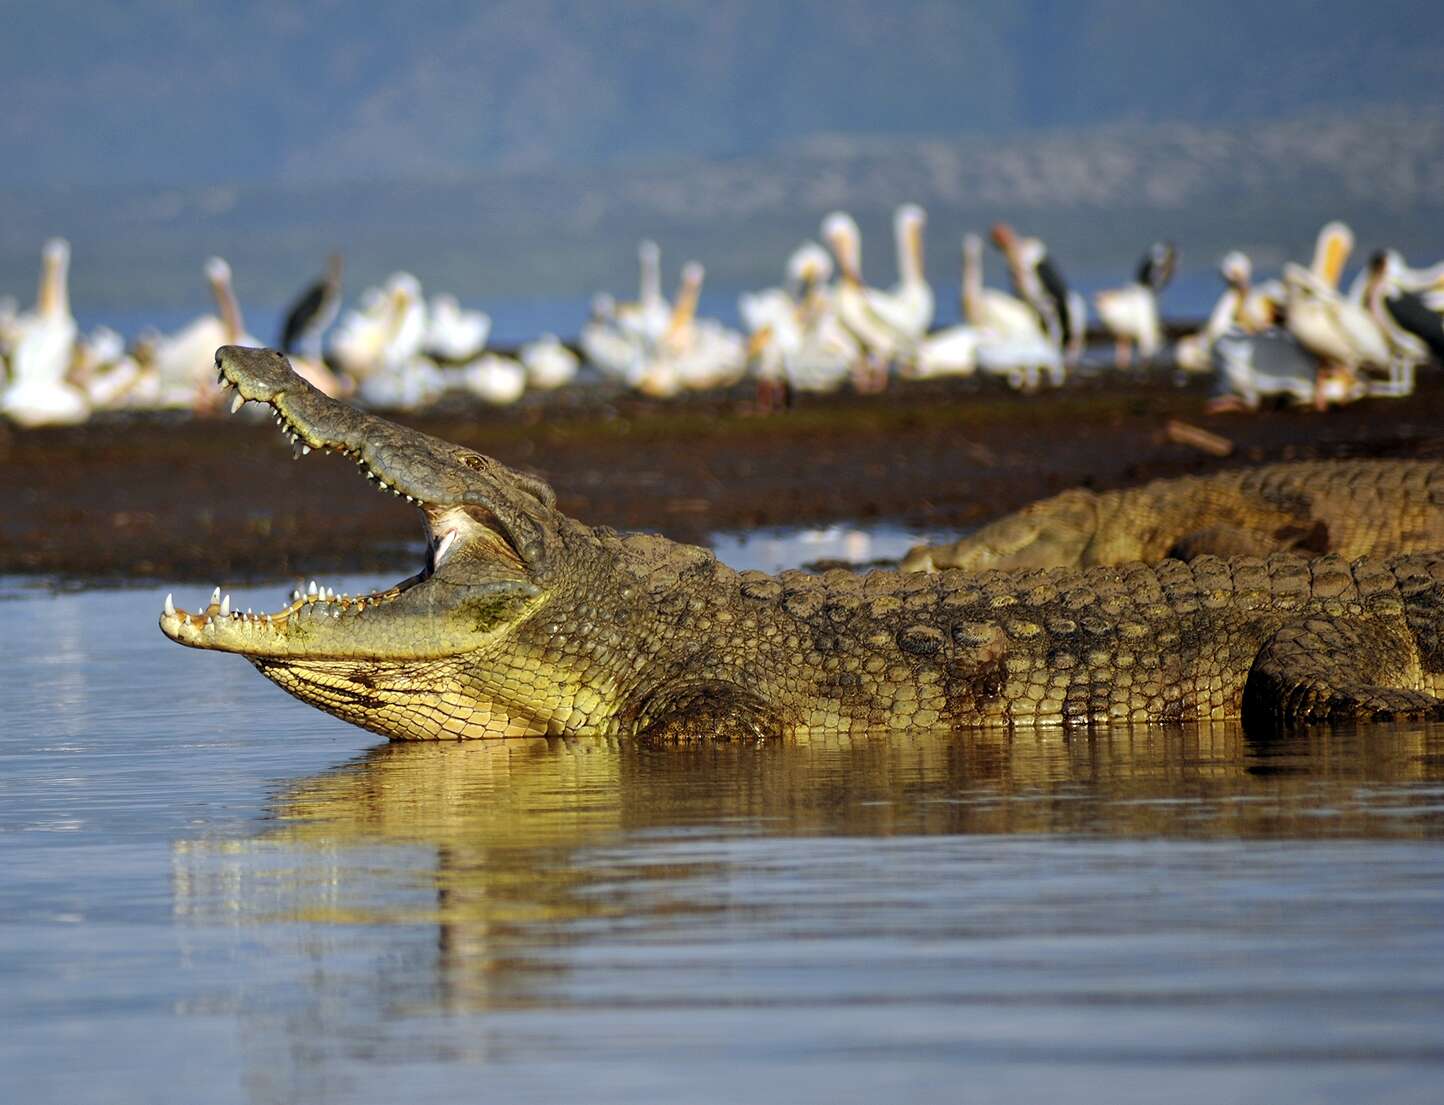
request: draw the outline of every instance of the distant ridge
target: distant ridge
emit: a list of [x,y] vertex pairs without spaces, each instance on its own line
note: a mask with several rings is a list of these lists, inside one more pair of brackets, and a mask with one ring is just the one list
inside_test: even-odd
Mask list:
[[645,234],[662,239],[671,274],[686,255],[704,258],[714,288],[775,282],[786,250],[816,232],[821,213],[838,206],[855,211],[864,226],[864,271],[890,281],[893,259],[886,218],[894,204],[911,199],[929,208],[929,271],[944,284],[956,279],[958,234],[1003,217],[1045,237],[1070,264],[1126,273],[1147,240],[1166,235],[1182,243],[1186,266],[1210,266],[1227,248],[1249,248],[1262,270],[1307,252],[1319,223],[1340,216],[1353,222],[1361,246],[1393,244],[1421,262],[1444,255],[1444,112],[1441,108],[1379,108],[1252,122],[1123,124],[1013,136],[817,136],[786,151],[722,159],[682,159],[584,169],[498,169],[362,182],[140,187],[27,188],[0,192],[0,289],[29,301],[41,239],[62,232],[76,244],[73,280],[76,297],[127,306],[194,300],[201,258],[212,252],[230,257],[247,301],[276,305],[311,276],[333,247],[347,250],[352,290],[402,266],[464,297],[584,294],[598,287],[631,287],[635,239]]

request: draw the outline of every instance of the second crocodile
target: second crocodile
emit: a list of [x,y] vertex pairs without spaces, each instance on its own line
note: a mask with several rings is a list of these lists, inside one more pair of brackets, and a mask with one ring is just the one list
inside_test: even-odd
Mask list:
[[1363,555],[1388,555],[1444,549],[1444,462],[1425,460],[1340,460],[1284,463],[1199,476],[1157,480],[1135,488],[1103,492],[1077,488],[1031,504],[951,544],[915,547],[902,560],[903,571],[1022,569],[1110,565],[1212,554],[1223,557],[1283,553],[1308,556],[1335,553],[1350,559]]

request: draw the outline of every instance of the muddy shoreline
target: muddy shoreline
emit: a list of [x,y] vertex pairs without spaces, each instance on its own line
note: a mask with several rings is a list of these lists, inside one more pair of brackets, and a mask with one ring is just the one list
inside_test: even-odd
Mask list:
[[[1059,392],[1029,397],[972,381],[900,384],[882,396],[802,397],[793,410],[771,417],[752,416],[747,391],[658,402],[580,389],[534,398],[511,410],[461,409],[397,419],[543,475],[556,488],[560,509],[586,521],[703,544],[710,533],[763,526],[887,520],[929,530],[963,528],[1068,486],[1117,487],[1153,478],[1269,461],[1320,457],[1441,455],[1444,386],[1429,375],[1409,400],[1371,400],[1328,414],[1283,410],[1207,417],[1203,384],[1179,389],[1166,380],[1084,379]],[[314,455],[295,462],[269,421],[151,416],[29,432],[0,427],[0,574],[44,575],[75,583],[154,578],[232,582],[353,571],[415,571],[420,530],[414,507],[376,492],[340,458]],[[1178,418],[1234,441],[1235,453],[1222,459],[1169,439],[1164,427]]]

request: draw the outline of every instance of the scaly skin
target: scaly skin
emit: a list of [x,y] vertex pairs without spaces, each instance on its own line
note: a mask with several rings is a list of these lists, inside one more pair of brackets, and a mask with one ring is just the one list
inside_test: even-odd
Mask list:
[[300,444],[344,451],[395,492],[420,501],[435,566],[383,594],[352,600],[305,597],[265,620],[228,613],[217,600],[201,614],[167,608],[160,628],[182,644],[243,654],[282,688],[330,713],[397,740],[572,733],[676,739],[824,735],[910,729],[1244,718],[1247,724],[1283,725],[1358,717],[1435,716],[1442,711],[1444,555],[1349,563],[1338,557],[1217,560],[1020,573],[737,574],[703,549],[591,528],[557,513],[545,486],[481,456],[328,400],[293,374],[279,353],[224,347],[217,364],[242,397],[269,403]]
[[1168,557],[1264,555],[1289,551],[1301,556],[1334,553],[1350,558],[1444,549],[1444,463],[1421,460],[1351,460],[1284,463],[1205,476],[1157,480],[1136,488],[1099,493],[1077,488],[1031,504],[949,545],[917,546],[902,560],[903,571],[1022,569],[1155,562]]

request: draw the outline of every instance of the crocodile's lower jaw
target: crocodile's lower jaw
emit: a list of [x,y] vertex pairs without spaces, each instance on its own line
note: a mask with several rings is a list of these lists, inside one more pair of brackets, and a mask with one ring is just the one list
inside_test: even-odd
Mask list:
[[312,580],[307,591],[294,590],[286,604],[273,612],[233,609],[230,595],[216,587],[207,603],[193,613],[176,606],[172,593],[166,596],[160,621],[161,630],[174,641],[192,647],[254,655],[271,653],[279,648],[289,632],[322,619],[340,620],[356,618],[366,610],[394,600],[408,588],[425,577],[417,576],[380,591],[357,595],[341,594]]

